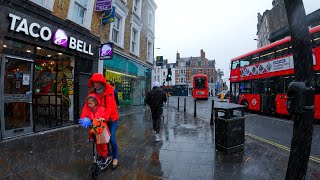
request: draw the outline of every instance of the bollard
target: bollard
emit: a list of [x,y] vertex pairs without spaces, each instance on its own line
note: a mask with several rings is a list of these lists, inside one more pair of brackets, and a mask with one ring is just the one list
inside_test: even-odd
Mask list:
[[194,99],[194,117],[198,116],[197,115],[196,110],[196,99]]
[[186,98],[184,98],[184,112],[186,112]]
[[178,108],[177,108],[179,112],[179,96],[178,98]]
[[213,116],[214,104],[214,100],[212,100],[211,113],[210,125],[213,125]]

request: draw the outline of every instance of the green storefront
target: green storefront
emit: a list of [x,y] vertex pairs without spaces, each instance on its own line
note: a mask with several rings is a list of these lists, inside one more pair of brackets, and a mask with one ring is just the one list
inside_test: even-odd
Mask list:
[[150,90],[151,82],[151,73],[152,69],[147,64],[143,63],[138,63],[125,57],[118,54],[114,53],[112,59],[104,61],[103,68],[103,72],[108,82],[115,82],[116,86],[115,87],[118,91],[119,102],[121,106],[126,105],[133,106],[137,106],[144,105],[144,101],[146,92]]

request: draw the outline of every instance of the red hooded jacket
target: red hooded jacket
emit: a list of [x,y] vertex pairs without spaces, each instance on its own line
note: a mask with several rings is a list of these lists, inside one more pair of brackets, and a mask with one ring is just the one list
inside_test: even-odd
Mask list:
[[87,99],[86,101],[81,114],[80,118],[88,117],[91,121],[92,120],[96,118],[104,118],[106,121],[108,117],[107,115],[106,117],[105,108],[101,106],[101,101],[100,101],[98,96],[97,95],[92,93],[93,94],[89,94],[87,98],[90,97],[94,97],[97,101],[98,104],[97,105],[95,109],[93,111],[87,104]]
[[[89,78],[88,84],[89,90],[89,94],[95,94],[97,97],[97,101],[98,99],[101,103],[101,107],[105,107],[105,116],[107,117],[106,119],[107,121],[109,117],[113,122],[119,119],[119,116],[117,108],[116,101],[114,95],[114,88],[106,82],[106,80],[104,76],[100,73],[94,73],[90,79]],[[101,95],[94,90],[93,82],[101,82],[104,87],[104,91]],[[85,111],[85,108],[82,110]]]

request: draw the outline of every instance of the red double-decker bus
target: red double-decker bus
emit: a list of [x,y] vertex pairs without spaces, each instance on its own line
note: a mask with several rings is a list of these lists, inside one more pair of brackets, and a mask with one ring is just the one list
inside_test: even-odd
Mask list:
[[[239,104],[248,105],[248,109],[252,111],[258,111],[266,113],[289,115],[286,108],[287,98],[287,92],[290,82],[294,81],[294,66],[291,42],[291,38],[288,37],[270,44],[235,58],[231,60],[230,84],[230,102]],[[312,38],[312,45],[315,83],[315,119],[320,120],[320,26],[315,27],[310,29],[310,33]]]
[[193,98],[198,99],[208,99],[208,87],[209,89],[208,82],[208,76],[204,74],[198,74],[193,76],[193,87],[192,94]]

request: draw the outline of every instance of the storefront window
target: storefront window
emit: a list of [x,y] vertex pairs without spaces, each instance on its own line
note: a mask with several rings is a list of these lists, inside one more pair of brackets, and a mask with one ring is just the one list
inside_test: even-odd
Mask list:
[[120,105],[143,105],[144,103],[145,93],[150,90],[151,78],[151,69],[143,66],[121,56],[114,53],[112,60],[104,61],[104,74],[108,82],[115,82],[116,86],[114,87],[118,90],[118,94]]
[[34,98],[35,112],[34,116],[38,125],[45,124],[45,127],[51,127],[68,124],[73,120],[73,84],[74,78],[73,73],[74,65],[74,61],[73,57],[60,53],[47,50],[41,48],[37,48],[37,54],[36,58],[34,62],[34,86],[33,84]]

